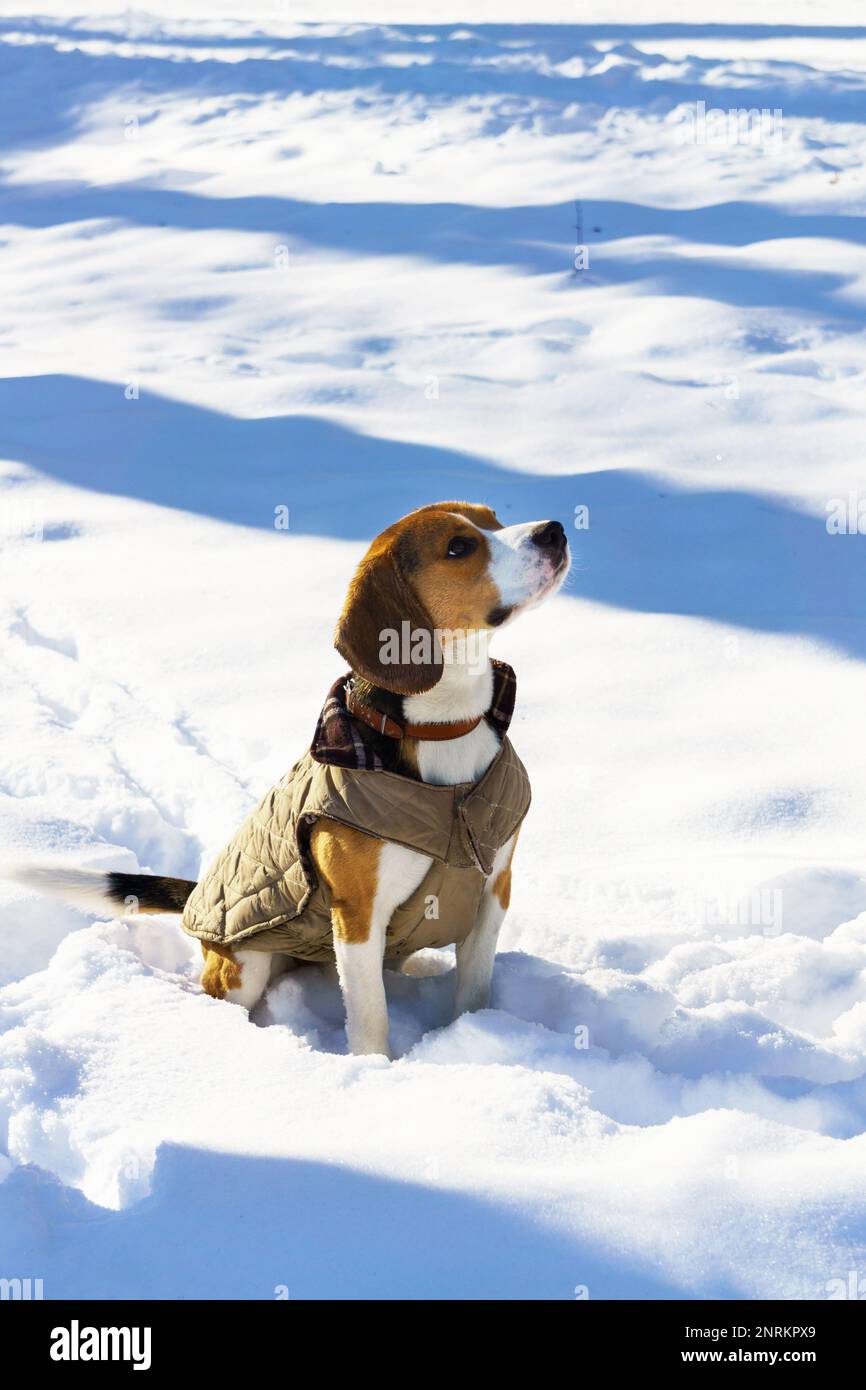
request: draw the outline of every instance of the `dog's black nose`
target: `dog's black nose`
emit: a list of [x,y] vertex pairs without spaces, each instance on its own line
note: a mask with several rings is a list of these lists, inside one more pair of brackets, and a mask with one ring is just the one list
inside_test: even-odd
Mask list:
[[564,528],[560,522],[554,520],[541,523],[531,536],[531,541],[541,549],[550,552],[555,555],[563,555],[567,544]]

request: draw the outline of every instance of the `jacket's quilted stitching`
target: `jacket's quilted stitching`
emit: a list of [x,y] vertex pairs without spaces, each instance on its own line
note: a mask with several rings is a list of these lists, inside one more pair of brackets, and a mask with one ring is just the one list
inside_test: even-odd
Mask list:
[[[321,763],[307,753],[262,799],[193,891],[184,912],[183,929],[202,940],[280,952],[306,959],[333,959],[329,894],[302,848],[318,818],[334,819],[371,835],[418,850],[434,860],[423,882],[394,915],[388,931],[386,957],[394,958],[425,946],[460,942],[474,924],[485,875],[489,873],[497,850],[510,839],[529,808],[530,792],[527,774],[506,736],[497,755],[479,783],[437,788],[386,770],[366,770]],[[438,904],[439,916],[429,916],[430,897]]]

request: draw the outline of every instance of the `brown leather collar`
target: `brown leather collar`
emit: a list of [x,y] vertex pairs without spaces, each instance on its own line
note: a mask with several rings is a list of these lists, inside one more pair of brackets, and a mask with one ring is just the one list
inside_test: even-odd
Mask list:
[[483,719],[483,715],[461,721],[421,724],[408,723],[402,725],[377,709],[360,701],[351,689],[346,693],[346,707],[352,716],[364,722],[379,733],[398,740],[406,738],[435,741],[443,741],[461,737],[475,729]]

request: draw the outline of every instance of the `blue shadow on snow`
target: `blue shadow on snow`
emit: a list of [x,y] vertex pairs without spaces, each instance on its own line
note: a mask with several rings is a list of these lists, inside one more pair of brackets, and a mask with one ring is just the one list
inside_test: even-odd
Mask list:
[[[687,490],[636,471],[614,470],[547,475],[506,469],[485,458],[447,449],[367,436],[315,416],[295,415],[246,420],[144,392],[138,401],[126,401],[122,387],[66,375],[0,379],[0,457],[16,460],[68,485],[200,514],[224,522],[273,530],[275,506],[289,506],[292,532],[355,541],[367,540],[395,518],[431,500],[459,498],[489,502],[505,522],[557,516],[570,529],[579,566],[568,587],[573,595],[632,610],[690,615],[767,632],[799,634],[825,641],[860,658],[866,657],[866,536],[828,534],[825,521],[772,497],[738,490]],[[572,529],[577,506],[589,506],[590,528]]]

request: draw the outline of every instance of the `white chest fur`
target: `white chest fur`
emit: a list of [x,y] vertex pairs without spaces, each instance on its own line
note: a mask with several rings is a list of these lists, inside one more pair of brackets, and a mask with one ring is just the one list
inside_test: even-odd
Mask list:
[[440,785],[453,785],[457,783],[477,781],[489,767],[499,748],[499,738],[487,722],[483,720],[474,730],[460,738],[439,742],[420,743],[417,750],[419,773],[424,782]]
[[[480,716],[490,707],[493,687],[493,670],[488,658],[476,669],[461,665],[445,665],[440,681],[430,692],[404,698],[404,716],[408,721],[418,723],[456,721]],[[499,750],[499,737],[483,718],[474,730],[458,738],[439,741],[419,741],[416,746],[419,771],[422,781],[443,786],[476,781],[487,769]]]

